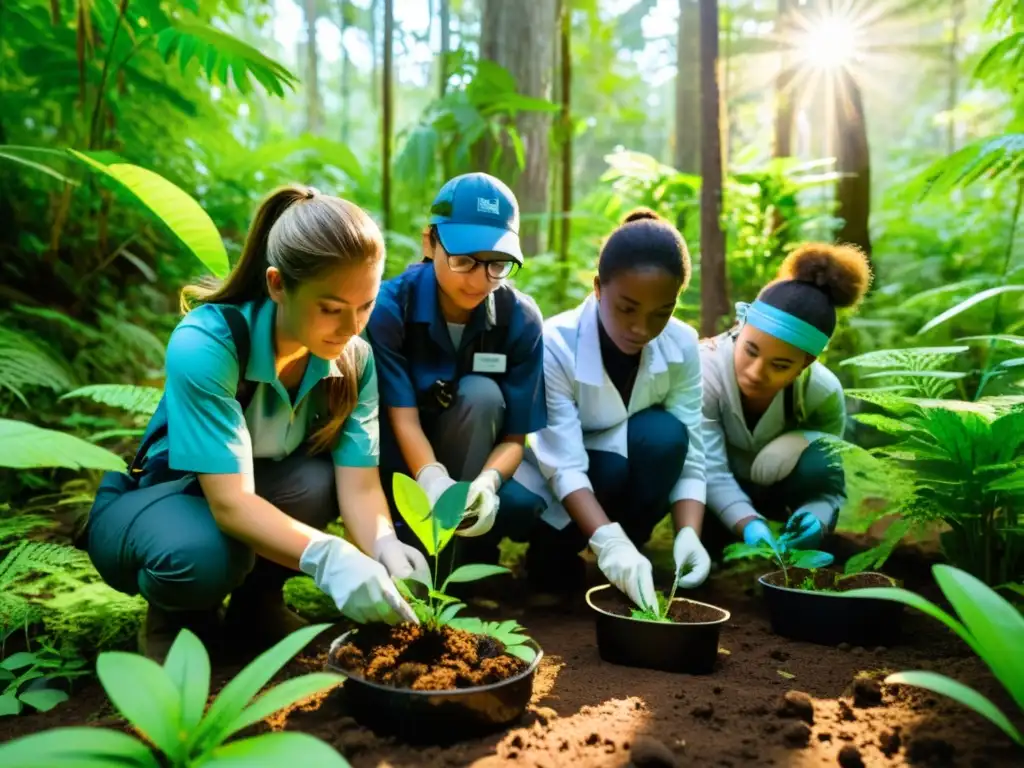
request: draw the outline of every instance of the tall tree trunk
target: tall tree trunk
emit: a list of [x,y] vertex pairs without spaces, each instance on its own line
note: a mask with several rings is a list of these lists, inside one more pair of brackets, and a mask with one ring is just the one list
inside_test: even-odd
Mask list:
[[961,27],[964,17],[964,5],[963,0],[951,0],[951,31],[948,55],[948,67],[949,77],[947,103],[947,154],[953,154],[957,149],[956,123],[954,116],[959,96],[959,83],[960,71],[959,52]]
[[[784,45],[781,55],[781,64],[775,87],[775,112],[773,157],[777,158],[793,156],[791,143],[794,118],[794,96],[793,92],[795,71],[791,57]],[[792,0],[778,0],[778,8],[776,26],[780,38],[785,41],[786,46],[791,45],[792,35],[794,31],[794,11],[792,7]]]
[[559,243],[559,257],[564,269],[560,281],[559,298],[564,301],[567,291],[569,252],[571,233],[571,216],[573,192],[573,125],[571,109],[572,59],[571,42],[572,18],[572,0],[560,0],[560,66],[561,84],[560,93],[562,110],[561,115],[561,227]]
[[700,69],[701,91],[701,173],[703,180],[701,194],[701,335],[710,336],[718,332],[721,318],[729,314],[728,293],[725,258],[725,237],[721,225],[723,175],[720,118],[721,103],[719,90],[718,21],[718,0],[700,0]]
[[347,14],[348,0],[338,0],[339,12],[339,29],[341,37],[340,50],[341,55],[340,68],[340,89],[341,119],[340,134],[342,143],[348,144],[350,131],[350,118],[349,114],[350,108],[350,63],[345,44],[345,34],[348,27]]
[[379,105],[379,95],[378,90],[379,86],[378,69],[378,45],[377,20],[379,4],[379,0],[371,0],[369,11],[369,27],[368,32],[371,55],[371,66],[370,81],[371,103],[373,108],[377,109]]
[[307,101],[306,130],[312,134],[319,134],[321,126],[321,111],[318,78],[318,57],[316,24],[318,13],[317,0],[305,0],[304,5],[306,24],[306,89]]
[[451,21],[450,16],[450,0],[440,0],[440,56],[438,62],[439,79],[438,86],[439,97],[443,98],[446,93],[449,73],[448,60],[450,52]]
[[681,172],[696,174],[700,169],[700,62],[699,9],[698,0],[679,0],[679,24],[677,36],[677,65],[675,119],[675,142],[674,165]]
[[870,257],[872,252],[869,228],[871,197],[870,170],[870,155],[864,109],[860,88],[851,73],[842,68],[836,75],[836,100],[835,111],[837,167],[840,177],[837,185],[838,215],[844,219],[844,223],[838,234],[839,240],[857,245]]
[[384,0],[383,90],[382,149],[382,217],[385,234],[391,231],[391,156],[393,108],[392,90],[393,86],[393,0]]
[[[550,99],[554,61],[554,43],[556,23],[555,0],[484,0],[480,47],[481,58],[496,62],[509,71],[516,80],[518,93],[537,98]],[[530,111],[516,118],[516,128],[522,140],[525,156],[525,170],[516,174],[514,153],[509,146],[502,154],[503,163],[497,172],[507,183],[509,179],[519,201],[521,213],[529,215],[545,214],[548,210],[549,140],[550,114]],[[542,250],[542,229],[537,220],[522,221],[520,235],[523,251],[532,255]]]

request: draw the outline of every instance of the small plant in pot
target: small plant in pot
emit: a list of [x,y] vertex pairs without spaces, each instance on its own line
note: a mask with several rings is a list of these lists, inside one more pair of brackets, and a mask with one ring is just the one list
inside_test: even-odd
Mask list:
[[721,628],[730,618],[729,612],[716,606],[676,596],[676,585],[680,574],[676,574],[667,598],[662,590],[657,592],[657,605],[638,608],[623,594],[610,584],[594,587],[587,592],[586,601],[596,615],[596,629],[599,654],[603,660],[620,665],[649,668],[662,671],[695,674],[707,674],[713,671],[718,655],[718,642]]
[[397,507],[434,562],[430,578],[422,582],[407,578],[397,584],[416,614],[420,624],[367,625],[341,635],[331,644],[328,665],[349,677],[344,686],[355,718],[376,731],[396,735],[409,742],[455,741],[509,725],[522,715],[531,697],[533,681],[542,654],[538,645],[524,633],[516,621],[493,622],[458,615],[467,606],[445,593],[450,584],[474,581],[509,571],[504,567],[482,564],[461,565],[442,578],[440,557],[460,524],[470,484],[459,482],[443,494],[432,511],[425,493],[412,478],[397,472],[394,477],[394,494]]
[[890,645],[898,641],[903,613],[901,604],[880,600],[854,600],[844,597],[844,592],[867,587],[895,587],[896,581],[885,574],[873,572],[841,573],[828,567],[833,563],[833,556],[825,551],[793,549],[784,536],[777,539],[774,546],[764,543],[752,545],[740,542],[729,545],[724,552],[724,561],[755,558],[771,559],[780,569],[763,575],[758,580],[762,586],[773,632],[787,638],[829,645],[845,643],[863,646]]

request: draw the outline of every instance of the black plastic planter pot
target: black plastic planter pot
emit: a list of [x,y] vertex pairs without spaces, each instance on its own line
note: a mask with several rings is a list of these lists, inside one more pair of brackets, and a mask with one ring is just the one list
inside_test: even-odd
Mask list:
[[713,605],[676,597],[674,603],[688,603],[704,608],[708,614],[716,614],[718,618],[694,623],[659,622],[633,618],[620,612],[631,607],[629,602],[613,585],[608,584],[591,588],[586,595],[587,603],[595,613],[598,650],[602,660],[619,665],[646,668],[675,673],[708,674],[712,672],[717,661],[720,629],[731,617],[730,612]]
[[520,718],[531,698],[534,679],[543,654],[541,648],[532,640],[528,643],[538,654],[526,670],[516,676],[491,685],[443,691],[421,691],[378,684],[354,675],[333,663],[336,650],[350,639],[354,630],[337,637],[332,643],[328,657],[328,668],[346,676],[343,687],[350,711],[355,720],[380,735],[393,736],[412,744],[446,744],[487,734],[510,725]]
[[[904,604],[887,600],[844,597],[841,591],[811,591],[784,586],[782,570],[760,576],[759,583],[764,587],[764,596],[773,632],[786,638],[826,645],[849,644],[855,646],[887,646],[899,642]],[[877,583],[859,583],[855,586],[894,586],[893,581],[882,573],[865,572],[858,581],[866,582],[873,578]],[[798,571],[791,575],[791,583],[800,583],[807,571]]]

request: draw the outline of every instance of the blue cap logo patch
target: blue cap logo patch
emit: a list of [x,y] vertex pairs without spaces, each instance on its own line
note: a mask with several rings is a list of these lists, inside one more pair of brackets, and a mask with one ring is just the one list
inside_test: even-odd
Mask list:
[[500,209],[498,198],[490,199],[479,197],[477,199],[477,211],[480,212],[495,215],[500,215]]

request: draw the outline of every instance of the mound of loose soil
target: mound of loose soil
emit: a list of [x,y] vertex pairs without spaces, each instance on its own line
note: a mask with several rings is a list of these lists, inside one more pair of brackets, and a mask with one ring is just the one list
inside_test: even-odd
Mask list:
[[[674,623],[704,623],[720,621],[726,616],[726,612],[720,609],[676,597],[667,615]],[[605,589],[593,594],[591,598],[594,605],[610,613],[620,616],[631,617],[633,611],[636,607],[626,596],[617,589]]]
[[870,587],[890,587],[894,586],[893,580],[882,574],[868,572],[849,575],[844,575],[840,571],[829,569],[820,569],[812,571],[807,569],[789,568],[787,571],[789,580],[787,585],[786,574],[781,571],[770,573],[764,577],[765,582],[775,586],[806,589],[807,582],[813,579],[814,591],[824,591],[841,592]]
[[514,676],[525,670],[527,664],[518,658],[505,654],[502,644],[493,638],[446,627],[431,631],[415,625],[386,626],[369,625],[354,633],[352,641],[338,647],[332,659],[336,665],[350,674],[374,682],[399,688],[427,691],[450,690],[492,684]]

